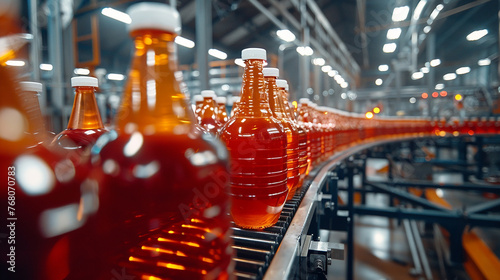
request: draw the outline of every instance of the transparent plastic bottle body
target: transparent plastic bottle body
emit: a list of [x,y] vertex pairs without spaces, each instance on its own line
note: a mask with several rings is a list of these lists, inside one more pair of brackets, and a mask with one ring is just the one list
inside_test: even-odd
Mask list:
[[95,88],[88,86],[79,86],[75,88],[75,97],[72,111],[67,128],[55,136],[51,144],[51,147],[63,153],[77,165],[83,168],[90,168],[90,149],[96,142],[99,137],[108,131],[103,125],[99,110],[95,96]]
[[302,126],[300,126],[296,119],[295,115],[292,109],[289,104],[287,91],[283,88],[280,88],[279,90],[285,111],[288,117],[297,129],[298,139],[298,154],[299,176],[299,181],[297,185],[297,190],[302,186],[306,176],[308,169],[309,165],[308,156],[308,139],[307,130]]
[[[25,105],[17,87],[17,82],[11,72],[2,62],[0,66],[0,80],[2,84],[2,94],[0,94],[0,167],[3,172],[2,177],[6,185],[0,196],[1,206],[5,209],[0,216],[3,220],[7,222],[2,232],[10,236],[15,232],[15,239],[6,239],[0,245],[1,249],[4,253],[0,257],[2,264],[1,279],[39,279],[43,280],[64,279],[69,273],[69,266],[70,252],[69,238],[86,220],[86,215],[83,211],[78,215],[81,199],[80,183],[74,175],[74,166],[63,158],[53,153],[40,143],[32,132],[37,130],[36,123],[32,123],[32,118]],[[14,273],[8,271],[9,266],[14,268]],[[15,246],[15,250],[10,249]]]
[[300,178],[299,167],[299,137],[297,128],[287,116],[279,90],[276,85],[276,77],[265,77],[266,85],[266,91],[268,92],[270,108],[273,115],[277,120],[281,121],[282,124],[287,137],[287,186],[289,190],[287,200],[291,200],[294,196],[297,189]]
[[221,127],[221,125],[218,120],[218,111],[216,105],[214,101],[211,97],[205,97],[203,101],[202,107],[198,117],[199,123],[205,130],[214,135],[216,134]]
[[38,98],[39,98],[39,93],[35,91],[24,89],[22,85],[20,90],[19,95],[26,111],[29,122],[31,124],[29,132],[34,138],[36,142],[33,147],[44,144],[50,143],[55,135],[51,132],[47,131],[43,116],[41,110]]
[[[163,278],[178,279],[231,278],[234,265],[231,259],[230,222],[227,213],[229,209],[228,187],[227,150],[212,136],[200,132],[195,126],[196,121],[174,75],[177,70],[177,62],[174,43],[175,34],[155,29],[142,29],[131,32],[135,48],[128,80],[125,88],[123,102],[116,118],[116,130],[100,138],[93,151],[94,169],[89,183],[97,185],[99,190],[99,209],[94,220],[94,226],[87,229],[96,245],[82,257],[83,269],[90,279],[109,279],[117,272],[125,271],[129,275],[143,279]],[[154,91],[148,90],[154,83]]]
[[217,103],[217,120],[221,125],[222,126],[228,121],[228,117],[225,104],[223,103]]
[[234,221],[239,227],[254,229],[260,229],[270,227],[277,222],[288,194],[287,181],[287,160],[286,151],[287,139],[282,124],[273,117],[269,109],[268,97],[264,91],[263,66],[263,60],[252,59],[247,61],[243,78],[242,91],[237,113],[232,117],[221,130],[219,134],[220,139],[226,144],[230,154],[231,184],[230,194],[232,199],[231,213]]

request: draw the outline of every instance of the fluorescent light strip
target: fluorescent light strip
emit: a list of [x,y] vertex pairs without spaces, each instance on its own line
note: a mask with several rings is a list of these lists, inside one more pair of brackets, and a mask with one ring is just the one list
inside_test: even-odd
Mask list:
[[392,28],[387,31],[387,39],[391,40],[398,39],[400,36],[402,31],[401,28]]
[[313,60],[313,64],[319,66],[323,66],[325,64],[325,60],[322,58],[314,58]]
[[375,84],[378,86],[382,85],[383,84],[383,80],[380,78],[379,78],[375,80]]
[[383,48],[383,52],[386,53],[392,53],[396,50],[397,46],[396,43],[387,43],[385,44],[384,44]]
[[481,30],[477,30],[472,32],[468,35],[467,35],[466,39],[469,41],[476,41],[480,39],[488,34],[488,30],[487,29],[483,29]]
[[215,49],[209,49],[208,52],[208,54],[216,58],[223,60],[227,58],[227,54],[225,52]]
[[434,59],[430,61],[430,65],[431,67],[435,67],[441,64],[441,60],[439,59]]
[[332,67],[329,65],[325,65],[321,67],[321,70],[326,73],[328,73],[331,69],[332,71]]
[[409,6],[400,6],[402,7],[397,7],[393,10],[392,19],[394,22],[398,22],[403,21],[407,18],[409,11]]
[[452,80],[456,79],[457,75],[454,73],[448,73],[444,75],[443,78],[446,81]]
[[435,88],[436,90],[440,90],[444,89],[445,85],[444,87],[444,84],[440,83],[438,84],[436,84]]
[[290,30],[286,29],[282,30],[279,30],[276,32],[278,37],[281,39],[286,42],[291,42],[295,40],[296,38],[296,37]]
[[121,81],[125,79],[125,76],[121,74],[111,73],[107,75],[107,79],[110,80],[112,80]]
[[424,77],[424,73],[420,72],[414,72],[411,77],[412,80],[416,80],[420,79]]
[[177,36],[175,39],[175,43],[179,45],[183,46],[187,48],[193,48],[195,45],[194,41],[188,39],[181,36]]
[[4,63],[9,66],[13,66],[20,67],[25,65],[26,64],[25,61],[19,60],[9,60]]
[[40,64],[39,68],[42,70],[46,71],[50,71],[53,70],[53,65],[49,64],[45,64],[44,63]]
[[418,20],[419,19],[422,12],[427,2],[427,0],[421,0],[417,5],[414,11],[413,18],[414,20]]
[[132,21],[129,15],[125,13],[112,8],[106,7],[101,10],[101,13],[106,16],[119,21],[123,22],[127,24],[130,24]]
[[74,70],[74,74],[79,75],[88,75],[90,74],[90,70],[89,69],[81,68],[75,68]]
[[487,66],[491,64],[491,60],[488,58],[484,58],[486,59],[481,59],[478,61],[478,65],[481,66]]
[[471,68],[466,66],[467,67],[462,67],[458,68],[455,72],[457,73],[455,74],[461,75],[469,73],[471,70]]
[[243,60],[244,59],[238,58],[234,60],[234,63],[239,66],[241,67],[245,67],[245,64]]
[[389,70],[389,66],[386,64],[381,64],[383,65],[379,65],[378,68],[379,71],[384,72]]

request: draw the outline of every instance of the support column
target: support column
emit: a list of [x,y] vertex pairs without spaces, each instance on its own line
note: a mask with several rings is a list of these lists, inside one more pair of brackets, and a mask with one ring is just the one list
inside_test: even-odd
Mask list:
[[[306,91],[309,86],[310,63],[309,60],[310,58],[307,56],[299,56],[299,79],[300,83],[298,89],[297,96],[297,100],[303,97],[306,97]],[[301,42],[303,47],[309,46],[310,42],[310,36],[309,29],[307,25],[306,12],[307,12],[306,5],[306,0],[301,0],[300,4],[301,18]]]
[[212,47],[212,23],[211,8],[212,0],[196,0],[196,62],[198,66],[200,86],[200,90],[210,89],[208,50]]
[[354,175],[354,164],[352,160],[353,159],[349,159],[347,163],[347,168],[348,190],[348,213],[349,221],[348,219],[347,240],[347,268],[346,279],[350,280],[354,279],[354,218],[354,183],[353,179]]
[[[433,116],[433,98],[431,97],[432,93],[435,89],[436,82],[435,79],[435,71],[434,67],[430,67],[430,65],[428,65],[429,69],[429,73],[425,76],[427,76],[427,80],[428,96],[427,101],[429,106],[428,108],[429,116]],[[430,33],[427,38],[427,61],[430,62],[431,60],[436,58],[435,49],[435,33]]]
[[48,7],[49,14],[48,19],[48,38],[49,60],[53,66],[52,75],[52,83],[50,84],[51,90],[51,97],[53,108],[52,115],[54,116],[53,121],[53,127],[55,131],[60,131],[65,125],[67,121],[62,119],[64,106],[64,89],[63,72],[62,37],[62,29],[60,11],[60,1],[56,0],[48,0]]

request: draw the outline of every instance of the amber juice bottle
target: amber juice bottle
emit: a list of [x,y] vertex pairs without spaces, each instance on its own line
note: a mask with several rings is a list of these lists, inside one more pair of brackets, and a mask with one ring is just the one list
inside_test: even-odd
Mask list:
[[259,229],[270,227],[277,222],[288,194],[287,181],[287,155],[286,151],[287,137],[281,122],[273,117],[269,107],[269,101],[265,87],[263,72],[263,64],[266,58],[266,51],[258,48],[251,48],[242,50],[242,58],[245,62],[241,98],[237,113],[224,125],[219,134],[220,139],[225,143],[230,153],[231,183],[230,193],[232,200],[231,214],[236,224],[242,228]]
[[87,230],[95,243],[82,262],[81,266],[88,279],[111,279],[116,272],[124,272],[138,279],[231,279],[233,267],[230,238],[229,199],[227,195],[229,178],[227,166],[227,151],[219,141],[207,134],[203,135],[195,126],[196,120],[175,76],[177,64],[174,40],[180,29],[180,17],[176,10],[160,3],[140,3],[130,7],[127,13],[131,16],[130,34],[134,41],[133,56],[121,106],[116,118],[116,130],[102,137],[93,150],[94,169],[91,182],[97,186],[99,191],[99,208],[95,218],[95,226]]
[[289,192],[287,200],[291,200],[295,194],[300,179],[299,166],[299,139],[298,130],[294,123],[293,124],[286,113],[280,91],[276,83],[276,79],[279,75],[279,70],[276,68],[264,68],[263,72],[265,80],[265,85],[269,100],[270,108],[273,115],[276,119],[280,121],[284,128],[287,138],[287,185]]

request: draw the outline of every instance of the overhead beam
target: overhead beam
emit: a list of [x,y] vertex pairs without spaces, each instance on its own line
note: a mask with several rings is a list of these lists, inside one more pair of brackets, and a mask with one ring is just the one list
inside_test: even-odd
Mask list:
[[369,69],[369,60],[367,46],[367,37],[365,29],[366,15],[366,0],[357,0],[357,6],[358,16],[359,26],[361,34],[361,44],[363,60],[363,68],[367,69],[368,67]]

